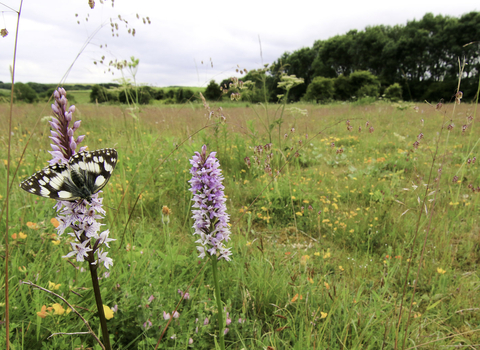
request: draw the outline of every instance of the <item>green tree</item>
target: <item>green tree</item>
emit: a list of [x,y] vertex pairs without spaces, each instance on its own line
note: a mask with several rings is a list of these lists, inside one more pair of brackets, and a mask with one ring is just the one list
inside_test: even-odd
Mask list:
[[[129,103],[148,104],[152,98],[153,89],[148,86],[142,86],[136,89],[132,87],[126,89],[122,89],[119,93],[118,98],[119,102],[124,103]],[[138,95],[138,101],[136,100]]]
[[17,101],[21,101],[29,103],[37,102],[38,100],[38,96],[34,89],[27,84],[26,84],[19,82],[14,84],[14,88],[15,100]]
[[222,92],[220,89],[220,85],[219,85],[213,80],[212,79],[206,88],[203,94],[206,99],[209,100],[219,100],[222,96]]
[[163,89],[157,89],[153,94],[153,98],[156,100],[163,100],[165,97],[165,93]]
[[106,88],[102,86],[98,85],[93,85],[92,88],[90,95],[90,102],[95,103],[103,103],[109,101],[111,96]]

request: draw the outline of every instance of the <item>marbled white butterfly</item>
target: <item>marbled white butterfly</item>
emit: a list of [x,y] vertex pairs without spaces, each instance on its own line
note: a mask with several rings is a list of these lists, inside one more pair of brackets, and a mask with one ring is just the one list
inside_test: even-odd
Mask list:
[[38,172],[22,182],[20,186],[23,190],[36,195],[57,200],[72,201],[80,199],[91,201],[91,196],[101,190],[107,183],[117,163],[117,153],[115,149],[109,148],[90,152],[84,151],[76,154],[70,158],[68,164],[57,164],[49,166]]

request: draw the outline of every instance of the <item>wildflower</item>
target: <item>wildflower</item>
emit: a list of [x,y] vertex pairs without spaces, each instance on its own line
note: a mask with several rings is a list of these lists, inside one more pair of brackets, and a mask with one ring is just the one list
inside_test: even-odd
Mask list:
[[180,294],[182,298],[186,300],[190,299],[190,296],[188,292],[185,293],[179,289],[178,288],[178,293]]
[[304,265],[305,266],[307,262],[310,258],[310,256],[308,255],[302,255],[300,261],[301,265]]
[[199,208],[193,211],[193,218],[195,221],[193,228],[195,229],[194,235],[199,235],[200,239],[195,242],[201,244],[196,248],[200,253],[199,257],[204,258],[207,251],[211,256],[216,255],[219,259],[223,258],[227,261],[231,261],[230,257],[231,253],[230,249],[225,247],[224,242],[228,242],[230,238],[230,230],[228,224],[229,220],[229,216],[226,212],[224,189],[222,183],[223,177],[219,168],[220,165],[215,156],[217,152],[212,152],[207,156],[206,152],[207,148],[205,144],[202,148],[202,153],[196,152],[190,162],[192,165],[191,173],[193,178],[189,181],[192,186],[190,190],[193,194],[193,208]]
[[18,234],[20,239],[26,239],[27,238],[27,234],[23,233],[24,232],[19,232],[19,234]]
[[189,345],[193,344],[193,339],[191,338],[190,337],[188,343]]
[[65,313],[65,309],[60,304],[56,303],[52,305],[53,311],[54,309],[54,315],[63,315]]
[[437,273],[441,274],[445,274],[446,272],[447,271],[441,268],[437,268]]
[[52,218],[50,221],[55,228],[59,228],[57,227],[61,224],[59,222],[56,218]]
[[148,328],[152,327],[152,323],[149,318],[143,325],[144,328]]
[[41,309],[41,311],[37,312],[37,315],[42,318],[45,318],[47,315],[47,310],[46,305],[43,305]]
[[180,316],[181,315],[177,312],[179,311],[174,311],[172,315],[173,318],[178,319]]
[[327,317],[328,315],[328,313],[324,312],[319,312],[321,313],[321,317],[319,318],[323,319]]
[[342,271],[344,271],[344,268],[341,266],[339,266],[339,270]]
[[35,230],[38,230],[39,228],[37,224],[32,222],[27,222],[26,224],[28,228]]
[[226,315],[226,324],[227,326],[231,324],[232,320],[229,316],[229,312],[227,312]]
[[48,288],[52,290],[58,290],[60,288],[61,284],[56,284],[53,282],[49,281],[48,284]]
[[458,91],[455,96],[455,102],[458,104],[462,103],[461,102],[461,100],[463,96],[463,92],[459,91]]
[[[115,240],[108,238],[109,230],[98,233],[102,225],[97,220],[102,219],[106,212],[103,208],[103,199],[99,197],[99,191],[91,196],[89,202],[82,199],[75,202],[71,201],[57,201],[56,209],[58,214],[57,218],[49,220],[57,230],[57,235],[62,235],[69,227],[74,231],[66,233],[73,237],[75,241],[71,243],[72,251],[63,257],[67,258],[75,255],[77,261],[88,261],[92,265],[102,262],[107,269],[113,264],[113,260],[107,256],[103,246],[109,247],[109,242]],[[67,108],[68,102],[66,96],[66,92],[62,87],[54,92],[55,103],[51,105],[54,116],[50,122],[52,146],[50,165],[59,163],[68,164],[71,157],[76,154],[78,145],[84,140],[85,134],[74,138],[75,131],[80,127],[81,121],[77,120],[72,125],[72,119],[76,107],[72,105]],[[84,151],[87,147],[80,147],[78,152]],[[59,244],[60,240],[55,240],[53,244]],[[95,253],[98,255],[95,260]]]
[[66,258],[68,258],[72,256],[76,255],[76,260],[80,262],[83,262],[86,256],[88,259],[88,252],[92,251],[93,250],[89,247],[86,246],[90,244],[90,239],[86,240],[82,243],[77,243],[73,242],[71,243],[72,249],[72,251],[66,255],[61,257]]
[[170,313],[165,313],[167,312],[163,311],[163,316],[164,320],[169,320],[171,317]]
[[170,218],[169,218],[172,213],[172,210],[166,206],[163,206],[162,209],[162,222],[165,224],[169,224],[170,220]]
[[209,324],[209,319],[207,318],[205,318],[204,323],[203,322],[204,326],[205,326]]
[[105,317],[108,321],[109,320],[113,318],[114,316],[114,311],[109,307],[105,305],[103,305],[103,306]]

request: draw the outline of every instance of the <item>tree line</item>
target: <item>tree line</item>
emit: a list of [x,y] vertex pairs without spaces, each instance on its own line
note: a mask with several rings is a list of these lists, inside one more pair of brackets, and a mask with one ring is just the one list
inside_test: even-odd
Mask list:
[[[383,25],[370,26],[361,31],[355,30],[323,40],[316,40],[312,47],[305,47],[293,52],[286,52],[267,68],[248,72],[242,80],[253,80],[259,92],[251,97],[261,101],[263,97],[261,90],[267,91],[269,101],[274,102],[282,91],[276,88],[282,74],[294,75],[304,79],[304,83],[291,89],[288,99],[292,101],[309,100],[346,100],[368,96],[378,97],[387,92],[394,97],[403,96],[404,100],[423,100],[436,101],[442,99],[449,101],[455,94],[458,83],[460,65],[462,69],[461,89],[466,99],[474,97],[477,91],[480,66],[480,12],[470,12],[458,18],[427,13],[422,19],[409,21],[404,25],[387,26]],[[221,86],[229,85],[229,81],[222,81]]]

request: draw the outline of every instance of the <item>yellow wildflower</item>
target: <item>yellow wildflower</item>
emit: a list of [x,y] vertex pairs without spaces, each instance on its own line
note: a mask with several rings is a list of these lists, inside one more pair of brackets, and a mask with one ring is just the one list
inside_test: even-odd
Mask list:
[[48,288],[52,290],[58,290],[60,288],[61,284],[56,284],[53,282],[49,281],[48,284]]
[[105,305],[103,305],[105,316],[106,319],[108,320],[113,318],[114,317],[114,313],[112,309]]
[[60,304],[56,303],[52,305],[52,306],[54,310],[54,315],[63,315],[65,313],[65,309]]

